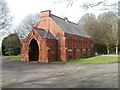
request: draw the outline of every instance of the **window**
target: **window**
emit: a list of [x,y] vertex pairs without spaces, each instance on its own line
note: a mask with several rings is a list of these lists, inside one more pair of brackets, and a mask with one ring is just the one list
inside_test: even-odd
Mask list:
[[35,34],[34,30],[33,32],[32,32],[34,36]]
[[79,49],[80,49],[80,40],[77,40],[76,43],[76,48]]
[[61,47],[61,37],[62,36],[58,35],[58,47]]
[[68,40],[68,49],[72,49],[72,40]]
[[82,45],[84,49],[85,47],[85,41],[83,39],[83,44]]
[[88,48],[88,39],[86,42],[86,48]]
[[83,48],[86,48],[86,41],[83,41]]
[[52,46],[51,49],[51,53],[54,53],[54,46]]
[[86,49],[88,45],[88,41],[86,41],[85,45],[86,43]]
[[90,48],[90,40],[88,40],[87,43],[87,48]]
[[84,48],[84,43],[82,39],[81,43],[81,47]]

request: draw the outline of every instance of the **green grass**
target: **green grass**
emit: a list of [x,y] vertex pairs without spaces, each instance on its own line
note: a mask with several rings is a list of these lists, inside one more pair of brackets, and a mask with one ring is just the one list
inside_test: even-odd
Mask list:
[[12,60],[19,60],[17,61],[21,60],[21,56],[11,56],[7,57],[7,59]]
[[[57,63],[70,64],[103,64],[110,63],[114,63],[118,62],[118,57],[113,57],[99,56],[94,56],[96,57],[91,57],[82,59],[78,59],[67,61],[55,61],[50,63]],[[120,60],[119,61],[120,63]]]
[[[66,61],[59,61],[49,62],[52,63],[58,63],[61,64],[59,63],[64,64],[102,64],[111,63],[115,63],[120,62],[120,57],[118,60],[118,57],[114,57],[100,56],[95,56],[93,57],[85,58],[81,59],[77,59]],[[21,60],[21,56],[9,56],[11,57],[7,57],[7,59],[14,60],[19,60],[17,61]]]

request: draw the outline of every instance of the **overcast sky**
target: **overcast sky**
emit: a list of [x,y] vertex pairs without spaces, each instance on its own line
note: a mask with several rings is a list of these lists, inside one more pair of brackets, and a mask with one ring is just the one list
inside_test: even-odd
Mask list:
[[[32,14],[36,13],[40,13],[42,11],[47,10],[51,10],[51,13],[64,18],[65,17],[66,17],[71,21],[77,23],[81,17],[83,15],[88,12],[91,13],[95,14],[96,16],[101,13],[105,11],[98,10],[103,7],[100,7],[102,6],[96,7],[92,9],[87,10],[87,11],[82,9],[81,7],[80,9],[80,5],[84,2],[93,2],[93,0],[76,0],[76,2],[72,5],[74,6],[70,7],[66,8],[66,7],[68,3],[69,2],[58,3],[60,4],[56,4],[53,2],[64,1],[62,0],[6,0],[6,1],[8,4],[8,6],[10,10],[11,14],[14,18],[12,23],[14,27],[20,23],[23,18],[24,20],[25,16],[27,16],[29,14],[34,13]],[[109,3],[118,2],[118,0],[109,0],[108,4]],[[100,1],[102,0],[100,0],[94,0],[94,2],[97,1],[95,2]]]
[[[31,13],[40,13],[42,11],[47,10],[51,10],[52,13],[61,17],[67,17],[70,21],[77,22],[78,22],[81,16],[88,12],[90,12],[97,15],[102,12],[104,11],[97,10],[102,7],[100,7],[92,9],[86,11],[80,8],[80,5],[83,3],[82,0],[75,0],[77,1],[72,5],[74,6],[66,8],[68,2],[60,3],[61,4],[56,4],[53,2],[64,1],[62,0],[6,0],[10,9],[11,13],[14,17],[14,24],[18,24],[25,16]],[[114,2],[118,0],[109,0],[108,4],[109,3]],[[93,0],[83,0],[84,2],[88,2],[93,1]],[[95,3],[95,1],[100,1],[98,0],[94,0]]]

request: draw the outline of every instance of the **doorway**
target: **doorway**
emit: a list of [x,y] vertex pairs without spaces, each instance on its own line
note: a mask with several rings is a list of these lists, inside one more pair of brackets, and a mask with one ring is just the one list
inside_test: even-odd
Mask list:
[[39,47],[37,41],[34,39],[32,39],[29,46],[29,61],[38,61],[39,59]]

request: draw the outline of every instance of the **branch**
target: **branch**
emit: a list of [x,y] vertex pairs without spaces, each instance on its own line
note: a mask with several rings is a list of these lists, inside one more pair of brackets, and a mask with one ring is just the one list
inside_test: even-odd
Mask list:
[[82,7],[81,5],[80,7],[81,7],[87,10],[87,9],[95,7],[101,5],[102,3],[104,7],[105,6],[107,1],[108,0],[104,0],[96,3],[83,3]]

